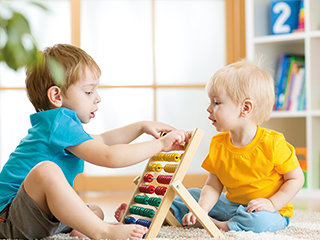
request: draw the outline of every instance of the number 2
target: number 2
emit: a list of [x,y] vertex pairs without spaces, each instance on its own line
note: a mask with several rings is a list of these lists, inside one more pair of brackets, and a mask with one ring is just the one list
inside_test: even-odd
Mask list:
[[278,2],[280,3],[275,4],[272,10],[275,14],[276,14],[280,13],[273,26],[273,32],[276,33],[288,33],[291,31],[290,26],[291,25],[285,24],[284,24],[291,14],[291,9],[289,5],[287,3],[283,2]]

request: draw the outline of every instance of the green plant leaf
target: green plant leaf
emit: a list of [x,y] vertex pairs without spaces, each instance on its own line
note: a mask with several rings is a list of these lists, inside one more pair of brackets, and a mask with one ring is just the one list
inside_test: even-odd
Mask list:
[[51,76],[55,82],[57,86],[61,87],[64,85],[65,81],[65,71],[62,65],[55,59],[51,57],[47,61],[47,65],[48,65]]
[[49,11],[49,9],[44,5],[38,1],[30,1],[30,3],[44,10],[45,11]]
[[[29,24],[25,17],[21,13],[13,12],[12,18],[5,21],[1,18],[2,27],[7,35],[7,41],[5,45],[0,52],[0,61],[5,61],[10,68],[14,70],[18,70],[20,68],[33,63],[37,61],[37,49],[34,38],[32,37]],[[29,42],[29,47],[27,48],[22,44],[27,35]]]

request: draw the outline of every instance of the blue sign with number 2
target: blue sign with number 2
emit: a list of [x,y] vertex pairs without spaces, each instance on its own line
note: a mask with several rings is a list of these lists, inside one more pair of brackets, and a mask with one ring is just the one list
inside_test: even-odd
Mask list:
[[285,1],[273,1],[271,4],[271,34],[273,35],[280,34],[284,34],[291,33],[295,28],[296,30],[298,25],[299,13],[300,1],[298,0],[289,0]]

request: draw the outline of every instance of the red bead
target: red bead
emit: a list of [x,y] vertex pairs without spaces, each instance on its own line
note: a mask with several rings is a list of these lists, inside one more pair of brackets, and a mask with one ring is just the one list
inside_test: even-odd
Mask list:
[[172,179],[172,176],[170,175],[159,175],[157,178],[157,182],[160,183],[165,184],[169,184]]
[[145,174],[144,177],[144,181],[147,182],[152,182],[153,180],[153,175],[151,174]]
[[156,186],[155,193],[158,195],[165,195],[167,188],[168,187],[159,186],[157,188]]
[[155,190],[154,186],[150,185],[140,185],[139,187],[139,191],[145,193],[149,193],[151,194],[155,192]]

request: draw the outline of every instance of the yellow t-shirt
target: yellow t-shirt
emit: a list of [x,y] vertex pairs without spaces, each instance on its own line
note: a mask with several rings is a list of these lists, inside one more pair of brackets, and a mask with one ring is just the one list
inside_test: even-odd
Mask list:
[[[226,196],[229,201],[246,206],[250,200],[258,198],[268,198],[276,193],[284,182],[283,174],[297,168],[299,165],[293,146],[289,144],[281,133],[258,126],[256,135],[252,142],[246,146],[242,147],[235,147],[231,142],[229,132],[225,132],[215,135],[211,140],[209,153],[203,162],[202,167],[209,172],[216,175],[227,190]],[[292,217],[293,213],[293,205],[289,203],[278,211],[282,216]]]

